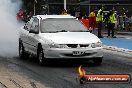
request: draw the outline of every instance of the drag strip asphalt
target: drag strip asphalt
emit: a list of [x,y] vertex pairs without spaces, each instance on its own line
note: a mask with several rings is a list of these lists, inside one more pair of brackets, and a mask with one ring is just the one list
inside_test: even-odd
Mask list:
[[[80,85],[77,80],[78,74],[78,68],[81,64],[85,70],[87,74],[130,74],[132,77],[132,57],[128,57],[120,55],[112,54],[113,53],[104,52],[104,59],[102,65],[98,66],[96,66],[91,62],[69,61],[51,61],[49,62],[45,65],[44,66],[40,66],[37,64],[35,59],[31,58],[25,60],[21,60],[17,57],[9,58],[1,57],[0,60],[0,65],[7,67],[7,68],[11,73],[14,72],[24,77],[28,77],[29,82],[32,87],[33,88],[40,88],[35,85],[37,85],[36,81],[45,87],[39,87],[42,88],[131,88],[132,86],[132,82],[128,84],[90,84]],[[6,85],[5,83],[4,85]]]

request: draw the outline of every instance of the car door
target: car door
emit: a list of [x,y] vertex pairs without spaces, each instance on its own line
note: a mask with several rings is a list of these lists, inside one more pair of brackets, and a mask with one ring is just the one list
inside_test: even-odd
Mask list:
[[23,34],[21,38],[22,38],[22,41],[26,51],[30,50],[29,49],[29,45],[30,47],[29,42],[29,38],[28,40],[29,36],[29,32],[33,21],[33,18],[31,18],[30,21],[29,21],[25,24],[23,29],[25,29],[21,32],[24,32],[21,34]]
[[[32,24],[30,28],[30,30],[28,35],[28,39],[29,47],[28,45],[29,52],[32,52],[30,53],[36,54],[38,42],[38,38],[39,28],[39,19],[35,17],[34,18]],[[30,33],[30,31],[31,31],[31,32]]]

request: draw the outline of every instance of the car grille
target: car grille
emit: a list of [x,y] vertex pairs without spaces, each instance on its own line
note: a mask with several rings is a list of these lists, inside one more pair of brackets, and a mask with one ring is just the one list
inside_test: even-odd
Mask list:
[[70,48],[82,48],[89,47],[89,44],[68,44],[66,45]]
[[73,48],[77,48],[78,44],[67,44],[68,47]]

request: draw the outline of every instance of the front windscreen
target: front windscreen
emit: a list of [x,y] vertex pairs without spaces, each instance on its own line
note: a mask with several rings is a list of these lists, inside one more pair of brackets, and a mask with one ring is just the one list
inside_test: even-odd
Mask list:
[[40,28],[42,33],[53,32],[83,32],[87,31],[86,27],[78,20],[69,18],[65,19],[67,18],[57,18],[55,19],[51,19],[41,20],[41,22],[40,26],[41,24]]

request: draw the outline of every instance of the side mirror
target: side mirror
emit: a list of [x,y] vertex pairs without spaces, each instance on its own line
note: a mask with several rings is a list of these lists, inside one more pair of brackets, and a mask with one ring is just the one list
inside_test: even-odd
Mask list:
[[31,33],[38,34],[39,32],[38,31],[30,30],[29,33]]

